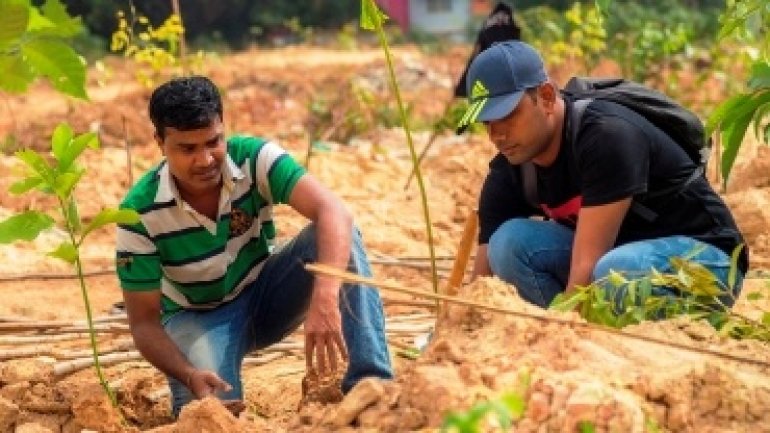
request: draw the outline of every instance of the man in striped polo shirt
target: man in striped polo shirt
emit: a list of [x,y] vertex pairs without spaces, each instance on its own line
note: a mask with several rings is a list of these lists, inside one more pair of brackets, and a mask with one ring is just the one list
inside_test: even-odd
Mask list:
[[[142,216],[136,225],[120,225],[117,236],[117,267],[133,338],[143,357],[167,375],[173,398],[172,407],[175,417],[188,401],[213,394],[231,403],[231,407],[242,407],[241,363],[246,353],[278,342],[304,322],[306,365],[322,374],[337,369],[338,356],[350,360],[341,386],[344,393],[363,377],[393,378],[385,337],[382,304],[376,289],[358,284],[343,284],[336,278],[313,275],[304,270],[303,263],[316,261],[367,276],[371,275],[362,240],[342,202],[303,169],[278,144],[254,137],[238,136],[224,140],[221,97],[213,83],[205,77],[186,77],[169,81],[154,90],[148,106],[157,141],[166,159],[143,176],[130,190],[120,207],[134,209]],[[273,251],[275,231],[271,207],[285,202],[312,222],[284,247]]]

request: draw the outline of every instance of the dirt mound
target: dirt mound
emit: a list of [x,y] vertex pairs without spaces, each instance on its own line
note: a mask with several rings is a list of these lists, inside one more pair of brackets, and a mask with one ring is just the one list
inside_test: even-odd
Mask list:
[[[571,326],[453,306],[439,323],[432,341],[421,358],[400,374],[395,382],[365,381],[354,388],[338,406],[305,408],[300,424],[291,426],[289,430],[316,431],[323,429],[334,432],[344,426],[393,432],[440,427],[447,412],[465,410],[478,401],[498,398],[503,393],[515,393],[525,404],[524,416],[515,423],[517,432],[578,432],[580,423],[591,423],[597,432],[644,432],[657,425],[659,431],[688,432],[770,431],[770,382],[766,370],[592,330],[579,330]],[[765,346],[745,342],[734,344],[721,338],[707,325],[680,319],[675,321],[642,324],[628,330],[633,333],[666,335],[670,340],[701,347],[706,343],[709,347],[770,362],[770,354]],[[563,315],[539,311],[518,298],[510,287],[497,280],[485,279],[464,288],[460,296],[479,299],[491,304],[563,319]]]

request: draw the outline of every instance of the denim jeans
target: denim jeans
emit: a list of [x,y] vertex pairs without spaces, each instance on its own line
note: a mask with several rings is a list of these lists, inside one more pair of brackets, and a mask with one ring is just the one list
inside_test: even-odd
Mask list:
[[[195,368],[212,370],[232,386],[232,390],[217,396],[222,399],[242,399],[241,363],[247,353],[277,343],[303,323],[312,296],[313,276],[303,268],[304,263],[315,261],[317,257],[315,226],[311,224],[304,228],[294,239],[268,258],[257,279],[235,299],[214,309],[202,311],[184,310],[172,316],[163,324],[167,333]],[[340,294],[340,307],[344,340],[349,354],[348,368],[342,382],[343,393],[349,391],[360,379],[370,376],[389,379],[393,377],[384,328],[384,316],[378,290],[361,284],[343,284]],[[353,229],[351,258],[347,270],[363,276],[372,276],[359,230]],[[194,398],[185,385],[173,378],[167,377],[172,394],[172,410],[175,418],[183,406]]]
[[[541,221],[526,219],[513,219],[504,223],[493,233],[488,245],[488,261],[493,274],[516,287],[520,296],[529,302],[546,309],[556,295],[564,291],[569,275],[574,234],[573,230],[553,221]],[[631,278],[639,277],[648,273],[653,268],[664,273],[672,271],[671,257],[683,257],[695,251],[699,251],[691,260],[708,268],[726,288],[730,266],[730,257],[720,249],[686,236],[671,236],[628,243],[614,248],[601,257],[595,266],[592,277],[594,281],[608,276],[611,269]],[[743,277],[738,271],[733,296],[727,296],[720,299],[730,306],[739,293]],[[678,291],[665,287],[654,287],[652,293],[661,296],[678,296]]]

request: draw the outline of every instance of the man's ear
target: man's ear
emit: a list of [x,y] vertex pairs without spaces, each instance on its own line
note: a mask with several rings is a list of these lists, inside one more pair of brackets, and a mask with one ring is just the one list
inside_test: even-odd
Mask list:
[[554,109],[558,93],[556,86],[551,81],[547,81],[538,87],[538,96],[543,102],[545,108],[550,111]]
[[164,142],[163,137],[162,139],[156,130],[154,133],[154,138],[160,149],[163,154],[165,155],[164,146]]

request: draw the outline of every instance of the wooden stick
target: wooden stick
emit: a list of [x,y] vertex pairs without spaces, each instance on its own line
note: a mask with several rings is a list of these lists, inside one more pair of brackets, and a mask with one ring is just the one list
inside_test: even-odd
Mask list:
[[[81,358],[54,363],[54,373],[57,378],[92,366],[94,361],[92,357]],[[130,361],[140,360],[143,359],[141,355],[138,351],[131,351],[127,352],[113,353],[99,356],[99,361],[102,366],[106,366],[120,363]]]
[[[53,350],[52,355],[58,360],[64,360],[90,357],[92,352],[91,349],[83,349],[81,350],[71,351]],[[100,355],[118,352],[123,352],[136,347],[132,338],[120,340],[116,342],[108,348],[100,350]]]
[[418,307],[431,309],[435,309],[436,307],[435,303],[430,301],[426,301],[407,299],[403,299],[383,298],[382,301],[384,305],[389,306],[396,306],[401,305]]
[[22,345],[29,344],[52,343],[89,338],[88,334],[85,333],[81,334],[72,334],[50,335],[33,335],[11,336],[0,336],[0,345]]
[[[50,330],[52,329],[61,332],[65,330],[70,330],[84,328],[87,332],[87,328],[81,322],[59,321],[38,321],[36,322],[30,322],[0,323],[0,333],[17,332],[21,331]],[[112,323],[106,322],[94,326],[95,329],[102,332],[108,332],[112,330],[127,330],[129,326],[119,323]],[[80,332],[85,332],[81,330]]]
[[504,307],[495,306],[451,296],[433,293],[432,291],[424,291],[407,288],[394,283],[379,281],[342,271],[331,266],[314,263],[305,264],[306,269],[312,272],[336,277],[346,282],[361,283],[392,291],[441,300],[456,304],[493,312],[546,322],[555,323],[619,336],[660,345],[676,349],[713,356],[719,358],[766,367],[770,367],[770,362],[682,344],[647,336],[628,333],[616,329],[602,327],[589,323],[570,320],[519,311]]
[[130,141],[129,137],[127,124],[125,115],[121,115],[122,121],[126,155],[128,182],[128,188],[131,188],[133,185],[133,166],[131,154],[131,150]]
[[[26,275],[13,275],[0,277],[0,282],[11,282],[29,280],[47,280],[70,279],[76,279],[79,277],[75,274],[28,274]],[[115,269],[105,269],[105,270],[86,272],[82,275],[85,277],[109,275],[112,275],[116,272]]]
[[248,357],[244,358],[242,366],[259,366],[264,365],[276,360],[285,356],[287,354],[284,352],[276,352],[263,355],[256,357]]
[[[368,261],[372,264],[387,266],[397,266],[408,267],[418,269],[431,269],[430,265],[425,263],[418,263],[399,260],[393,259],[379,259],[373,258]],[[452,268],[448,266],[437,266],[437,270],[448,271]]]
[[478,217],[476,209],[472,209],[468,214],[460,243],[457,252],[457,257],[453,265],[452,271],[446,285],[446,293],[453,296],[457,295],[458,289],[462,283],[464,277],[471,251],[475,241],[478,228]]

